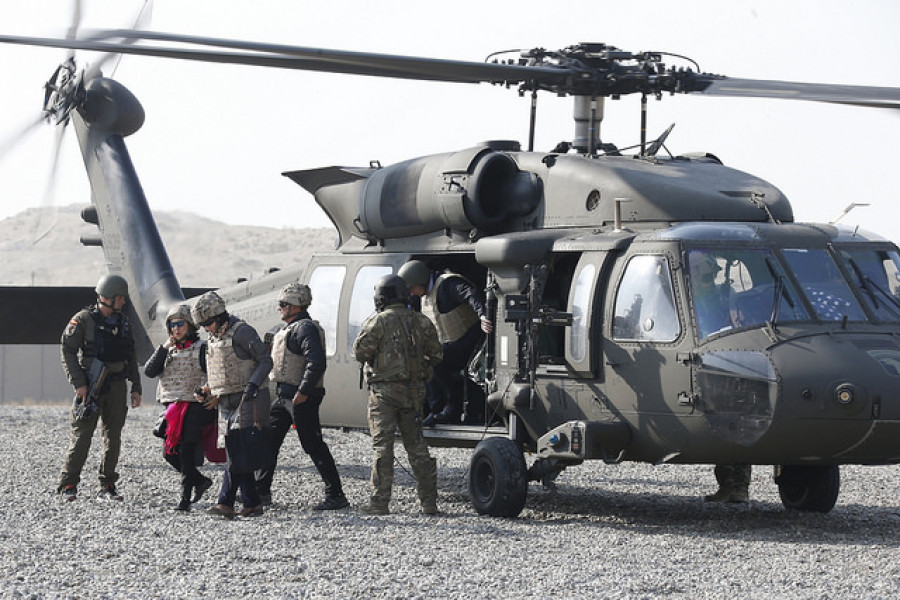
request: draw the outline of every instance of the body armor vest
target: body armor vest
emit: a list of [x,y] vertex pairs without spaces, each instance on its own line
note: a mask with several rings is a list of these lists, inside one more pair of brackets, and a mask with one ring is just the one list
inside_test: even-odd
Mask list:
[[[463,302],[447,313],[441,313],[437,307],[438,288],[448,279],[452,277],[462,277],[453,273],[444,273],[438,277],[433,286],[431,292],[427,295],[427,299],[433,311],[434,323],[438,333],[439,339],[442,344],[458,341],[474,324],[478,323],[480,319],[477,313],[467,302]],[[425,310],[423,301],[423,314]]]
[[195,401],[194,390],[205,382],[206,376],[201,369],[200,362],[201,343],[193,343],[190,348],[182,349],[174,348],[170,349],[163,372],[160,377],[157,389],[157,400],[161,403],[166,404],[177,401]]
[[233,338],[238,329],[246,325],[243,321],[239,321],[227,329],[221,338],[210,338],[207,345],[207,362],[208,378],[211,394],[218,396],[242,392],[244,391],[256,366],[256,362],[250,359],[242,359],[237,356],[233,346]]
[[131,335],[129,322],[123,314],[118,313],[109,321],[95,306],[89,313],[95,326],[86,328],[86,344],[85,355],[92,356],[106,364],[117,363],[124,363],[131,357],[134,351],[134,342]]
[[[270,373],[270,379],[278,383],[284,383],[299,386],[302,381],[306,366],[306,358],[301,354],[297,354],[288,349],[287,340],[295,329],[305,322],[310,322],[315,325],[324,351],[325,347],[325,339],[324,330],[317,321],[310,319],[300,319],[287,324],[275,334],[272,343],[272,349],[273,367]],[[319,388],[323,387],[323,376],[315,383],[315,387]]]

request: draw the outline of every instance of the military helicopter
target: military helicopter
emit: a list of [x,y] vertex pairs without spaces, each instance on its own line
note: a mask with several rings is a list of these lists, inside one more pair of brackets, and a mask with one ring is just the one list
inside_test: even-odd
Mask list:
[[[551,486],[563,470],[589,460],[684,464],[748,463],[774,465],[781,502],[790,509],[828,513],[839,495],[839,465],[900,463],[900,300],[900,254],[896,245],[875,235],[835,225],[795,223],[789,200],[770,182],[728,167],[712,154],[671,156],[664,145],[671,128],[655,139],[642,138],[633,155],[599,139],[604,99],[639,93],[642,99],[670,94],[787,98],[871,107],[900,107],[900,89],[738,79],[667,66],[660,52],[628,52],[603,43],[581,43],[556,51],[538,48],[480,63],[269,44],[142,31],[109,30],[64,39],[0,36],[0,42],[402,79],[502,85],[534,98],[542,91],[574,99],[575,137],[546,153],[533,148],[533,122],[526,151],[517,141],[491,140],[466,149],[413,158],[390,166],[326,167],[283,173],[313,195],[339,234],[336,250],[311,256],[306,264],[219,290],[231,310],[263,332],[278,324],[274,301],[281,286],[297,280],[311,285],[314,297],[334,299],[314,307],[326,332],[329,363],[322,422],[335,427],[366,429],[364,393],[350,348],[364,318],[371,313],[373,284],[412,258],[426,262],[433,271],[450,270],[482,284],[497,325],[467,373],[485,389],[487,411],[481,422],[440,425],[425,431],[431,444],[474,448],[469,476],[470,498],[478,513],[516,517],[525,505],[529,480]],[[45,111],[54,121],[74,124],[92,187],[91,205],[82,214],[100,233],[81,242],[102,246],[110,270],[130,281],[133,317],[143,328],[140,344],[143,357],[165,336],[163,321],[168,306],[185,301],[123,140],[140,129],[145,113],[126,87],[94,70],[79,71],[70,59],[48,81]]]

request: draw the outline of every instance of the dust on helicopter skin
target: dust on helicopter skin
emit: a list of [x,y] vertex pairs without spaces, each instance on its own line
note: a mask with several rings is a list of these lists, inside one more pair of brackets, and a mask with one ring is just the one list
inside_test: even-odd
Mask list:
[[[900,592],[900,568],[896,560],[900,538],[899,473],[896,466],[843,466],[841,495],[829,514],[791,512],[782,508],[769,466],[754,468],[750,505],[708,505],[701,498],[715,487],[711,465],[586,464],[562,472],[555,492],[530,483],[528,500],[519,519],[479,517],[468,502],[466,483],[470,450],[433,448],[438,461],[440,517],[420,515],[411,471],[399,441],[391,515],[368,517],[356,509],[367,500],[371,455],[370,437],[362,432],[326,431],[326,438],[339,467],[352,508],[323,514],[310,509],[322,496],[322,482],[291,432],[281,452],[272,505],[261,518],[224,521],[205,514],[216,498],[211,492],[187,514],[173,512],[179,493],[178,475],[163,460],[161,442],[150,434],[159,411],[150,397],[141,408],[131,411],[124,432],[119,487],[125,502],[112,504],[93,497],[102,438],[96,433],[76,502],[64,503],[55,496],[56,480],[68,440],[67,409],[61,406],[0,406],[0,455],[3,492],[0,496],[0,579],[7,594],[30,597],[211,597],[241,597],[254,592],[283,597],[561,597],[723,597],[897,597]],[[219,486],[223,467],[206,464],[205,471]]]

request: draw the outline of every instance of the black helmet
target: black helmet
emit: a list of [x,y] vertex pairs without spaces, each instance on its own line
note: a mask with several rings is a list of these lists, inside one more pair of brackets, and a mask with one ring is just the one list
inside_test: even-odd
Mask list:
[[409,290],[404,280],[396,275],[387,275],[379,279],[375,285],[375,289],[374,299],[376,310],[381,311],[386,307],[393,304],[399,304],[406,305],[409,300]]

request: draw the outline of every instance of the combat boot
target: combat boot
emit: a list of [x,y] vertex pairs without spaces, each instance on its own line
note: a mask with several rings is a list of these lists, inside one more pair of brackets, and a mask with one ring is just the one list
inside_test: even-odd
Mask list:
[[360,511],[366,514],[371,515],[385,515],[389,514],[389,510],[387,505],[380,504],[370,501],[369,503],[360,507]]
[[731,488],[725,487],[721,487],[713,494],[704,496],[704,502],[730,502],[733,492]]
[[749,494],[748,489],[735,488],[732,491],[727,501],[727,502],[732,503],[749,503]]
[[312,510],[320,511],[333,510],[337,510],[345,508],[349,506],[349,502],[346,498],[343,493],[336,495],[329,495],[320,503],[314,506]]

